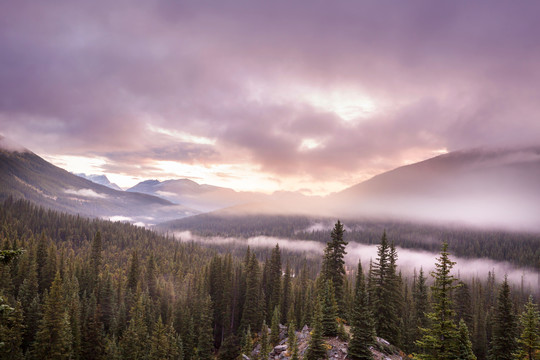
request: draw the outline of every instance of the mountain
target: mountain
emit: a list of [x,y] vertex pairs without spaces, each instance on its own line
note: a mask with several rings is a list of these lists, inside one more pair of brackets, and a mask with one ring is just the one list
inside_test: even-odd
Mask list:
[[355,217],[359,216],[397,218],[412,220],[467,223],[482,226],[540,230],[540,146],[508,149],[475,149],[452,152],[417,163],[401,167],[374,177],[327,198],[327,202],[336,215]]
[[165,180],[167,181],[147,180],[139,183],[133,187],[126,190],[128,192],[136,192],[148,194],[161,197],[175,203],[179,203],[202,212],[206,212],[242,204],[262,201],[268,198],[268,195],[251,192],[237,192],[232,189],[197,183],[188,179]]
[[122,191],[124,191],[117,184],[113,183],[110,182],[106,175],[85,174],[83,173],[76,173],[75,175],[86,179],[98,184],[106,186],[115,190]]
[[6,145],[6,142],[0,139],[0,201],[10,197],[26,199],[44,207],[75,214],[150,224],[156,223],[156,219],[176,219],[195,214],[198,212],[180,204],[174,204],[167,200],[146,194],[118,191],[82,178],[55,166],[28,150]]
[[205,221],[205,219],[253,215],[296,215],[372,221],[404,221],[450,225],[455,224],[490,229],[502,229],[522,231],[540,231],[540,147],[526,147],[510,149],[473,149],[453,152],[389,171],[337,193],[322,198],[305,196],[293,193],[276,193],[260,201],[237,205],[211,213],[211,217],[199,216],[192,220],[166,223],[166,227],[186,227],[182,224]]

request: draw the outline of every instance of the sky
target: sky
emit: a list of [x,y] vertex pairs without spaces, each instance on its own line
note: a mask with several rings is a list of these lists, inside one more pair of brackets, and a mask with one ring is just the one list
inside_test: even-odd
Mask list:
[[284,190],[320,195],[338,191],[390,169],[458,149],[539,144],[540,136],[540,21],[540,3],[536,1],[352,1],[183,1],[177,0],[57,1],[38,2],[21,0],[0,2],[0,133],[50,161],[73,172],[104,174],[124,188],[146,179],[188,178],[198,182],[244,190],[269,192]]

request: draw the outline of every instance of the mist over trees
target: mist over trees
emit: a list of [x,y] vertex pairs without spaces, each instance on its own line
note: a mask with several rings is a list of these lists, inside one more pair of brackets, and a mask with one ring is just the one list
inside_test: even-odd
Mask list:
[[[0,359],[178,359],[185,360],[236,359],[243,354],[251,358],[267,359],[274,346],[282,340],[278,336],[283,326],[289,326],[290,358],[315,360],[327,357],[328,341],[336,336],[348,342],[348,358],[369,359],[380,344],[376,337],[383,338],[404,352],[420,359],[538,359],[539,350],[538,294],[531,294],[491,274],[461,280],[451,273],[453,263],[449,245],[444,243],[434,272],[426,275],[421,267],[412,276],[404,276],[395,263],[399,256],[391,232],[379,232],[377,257],[372,259],[369,269],[345,267],[344,259],[350,234],[345,225],[338,220],[327,238],[325,251],[317,261],[285,252],[277,246],[268,251],[247,248],[240,254],[188,242],[184,243],[139,227],[64,214],[36,207],[29,202],[8,200],[0,206]],[[308,326],[311,332],[307,349],[298,351],[292,329]]]

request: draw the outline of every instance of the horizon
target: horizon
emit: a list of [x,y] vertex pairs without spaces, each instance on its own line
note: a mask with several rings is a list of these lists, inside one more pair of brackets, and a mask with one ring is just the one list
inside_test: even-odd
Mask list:
[[4,71],[0,71],[0,131],[10,139],[24,145],[48,161],[71,172],[104,175],[124,189],[147,179],[189,179],[198,183],[269,194],[278,191],[300,192],[305,195],[329,195],[393,169],[442,154],[468,148],[540,145],[539,98],[540,55],[536,45],[540,27],[535,15],[540,9],[539,3],[527,2],[517,6],[502,1],[433,3],[423,1],[389,5],[378,2],[342,3],[311,2],[258,4],[240,1],[212,6],[197,2],[182,1],[171,3],[158,0],[144,2],[134,7],[123,1],[112,4],[102,1],[74,4],[56,0],[45,4],[5,3],[0,5],[0,46],[5,50],[0,58]]

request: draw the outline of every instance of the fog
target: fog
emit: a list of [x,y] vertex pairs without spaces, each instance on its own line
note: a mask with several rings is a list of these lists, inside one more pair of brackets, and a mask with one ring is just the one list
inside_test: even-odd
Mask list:
[[86,189],[82,188],[84,189],[66,189],[64,192],[67,194],[88,198],[98,198],[102,199],[107,197],[107,195],[100,193],[98,193],[91,189]]
[[28,150],[16,142],[0,134],[0,149],[3,149],[11,152],[15,151],[16,152],[27,152]]
[[[515,285],[521,285],[522,281],[525,288],[530,288],[537,291],[540,273],[534,269],[517,267],[507,262],[503,262],[482,258],[470,259],[451,256],[451,260],[456,262],[452,273],[462,279],[469,279],[473,277],[486,278],[489,271],[494,273],[497,281],[501,281],[506,274],[510,282]],[[278,244],[281,249],[291,252],[304,253],[309,256],[321,256],[326,245],[320,242],[305,240],[297,240],[264,236],[251,237],[246,239],[233,237],[203,237],[195,235],[188,231],[174,233],[178,241],[187,242],[192,241],[203,244],[227,246],[249,246],[253,248],[271,248]],[[427,274],[435,269],[435,263],[440,254],[397,247],[398,259],[397,263],[400,271],[406,275],[411,275],[422,267]],[[350,241],[346,248],[347,254],[345,258],[347,267],[355,268],[360,258],[365,272],[369,267],[370,258],[375,261],[377,254],[377,245],[368,245]]]
[[[498,229],[514,231],[540,231],[540,193],[538,185],[540,181],[540,148],[523,148],[519,149],[476,149],[451,153],[386,172],[338,193],[323,197],[304,196],[296,193],[284,193],[263,202],[256,202],[227,209],[227,213],[241,215],[253,214],[272,215],[302,215],[318,217],[408,221],[438,224],[454,224],[485,229]],[[315,224],[305,231],[328,230],[327,223]]]

